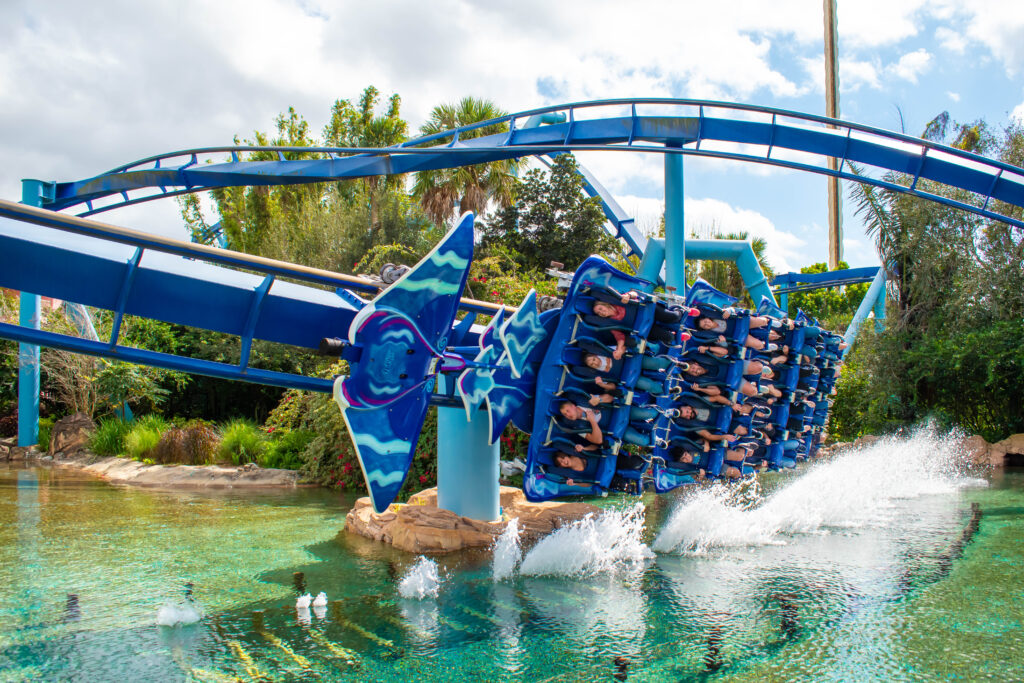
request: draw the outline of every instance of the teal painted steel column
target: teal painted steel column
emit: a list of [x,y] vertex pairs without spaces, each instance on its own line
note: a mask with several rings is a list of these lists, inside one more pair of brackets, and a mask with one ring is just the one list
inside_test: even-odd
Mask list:
[[656,284],[660,278],[662,268],[665,263],[665,241],[662,239],[652,238],[648,240],[639,268],[636,276]]
[[878,272],[865,295],[844,335],[844,340],[848,345],[844,352],[844,356],[850,352],[856,339],[861,324],[872,310],[877,310],[877,303],[881,297],[883,308],[884,306],[886,274],[884,268],[879,268]]
[[883,278],[883,285],[874,305],[873,310],[874,314],[876,331],[881,332],[884,328],[884,321],[886,317],[886,290]]
[[785,312],[788,317],[788,293],[779,293],[779,308]]
[[[30,446],[38,443],[40,380],[40,346],[21,343],[19,349],[18,410],[18,434],[17,441],[19,446]],[[40,295],[21,292],[19,322],[21,326],[36,329],[40,329]],[[22,203],[39,208],[47,196],[52,197],[53,183],[27,179],[22,181]]]
[[665,279],[667,287],[675,287],[679,295],[686,295],[685,268],[684,181],[683,154],[664,154],[665,191],[665,239],[664,243]]
[[[469,518],[487,521],[496,520],[500,517],[499,475],[500,441],[489,445],[490,424],[486,411],[474,411],[472,421],[467,421],[464,408],[451,408],[438,406],[438,467],[437,471],[438,487],[437,503],[439,507]],[[452,380],[442,375],[439,379],[443,390],[444,383]]]

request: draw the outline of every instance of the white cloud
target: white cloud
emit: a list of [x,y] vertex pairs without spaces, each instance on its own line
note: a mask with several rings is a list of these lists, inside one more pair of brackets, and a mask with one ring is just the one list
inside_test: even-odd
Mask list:
[[910,53],[902,55],[896,63],[889,66],[887,70],[897,77],[912,83],[916,83],[919,75],[929,68],[932,58],[931,54],[922,48]]
[[1021,124],[1024,124],[1024,102],[1020,103],[1012,111],[1010,115],[1011,119]]
[[[989,50],[994,57],[1001,62],[1008,75],[1012,77],[1024,66],[1024,3],[1016,1],[992,0],[938,0],[930,10],[932,14],[953,24],[950,33],[962,36],[961,40],[979,43]],[[954,50],[960,43],[944,31],[940,35],[937,30],[936,37],[941,40],[944,46]]]
[[947,91],[947,97],[954,102],[960,102],[961,97],[957,92]]
[[962,33],[944,26],[936,29],[935,34],[935,38],[943,48],[957,54],[963,54],[967,46],[967,41],[965,37]]

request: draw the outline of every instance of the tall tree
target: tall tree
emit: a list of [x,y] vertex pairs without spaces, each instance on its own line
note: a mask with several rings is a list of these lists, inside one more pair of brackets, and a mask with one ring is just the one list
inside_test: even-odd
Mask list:
[[[523,163],[517,160],[503,160],[458,168],[422,171],[417,174],[413,189],[414,196],[419,200],[428,216],[437,224],[442,224],[454,216],[458,204],[458,213],[472,211],[479,215],[484,212],[490,200],[505,208],[514,201],[517,184],[516,173]],[[421,135],[431,135],[505,116],[506,113],[489,100],[465,97],[456,104],[440,104],[433,109],[427,121],[420,129]],[[503,122],[480,127],[461,133],[458,139],[463,140],[507,132],[508,124]],[[450,136],[430,143],[434,145],[452,141]]]
[[614,255],[618,250],[618,242],[606,233],[603,227],[605,218],[598,199],[585,196],[583,189],[583,181],[577,170],[577,164],[572,154],[562,154],[556,158],[549,173],[540,169],[533,169],[526,174],[518,190],[518,200],[481,224],[484,249],[497,245],[513,253],[523,268],[544,269],[553,259],[562,262],[570,269],[576,268],[590,254]]
[[[336,100],[332,108],[332,116],[324,130],[325,145],[336,147],[388,147],[406,141],[408,132],[408,124],[400,115],[401,98],[397,93],[390,96],[388,111],[382,115],[374,113],[381,93],[371,84],[363,92],[356,107],[347,100]],[[370,205],[370,231],[377,231],[380,227],[379,207],[383,193],[404,187],[405,175],[367,177],[362,180]]]

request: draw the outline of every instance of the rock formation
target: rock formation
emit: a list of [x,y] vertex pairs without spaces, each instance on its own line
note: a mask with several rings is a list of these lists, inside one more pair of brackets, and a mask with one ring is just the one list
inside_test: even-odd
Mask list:
[[399,549],[414,553],[443,553],[469,548],[489,547],[505,528],[506,519],[518,518],[523,540],[534,540],[590,513],[600,512],[600,508],[584,503],[560,502],[529,503],[520,489],[502,486],[500,490],[500,502],[503,512],[503,520],[489,521],[474,520],[437,507],[437,488],[427,489],[412,496],[407,504],[394,504],[381,514],[375,513],[368,497],[360,498],[346,517],[346,528],[349,532],[390,544]]

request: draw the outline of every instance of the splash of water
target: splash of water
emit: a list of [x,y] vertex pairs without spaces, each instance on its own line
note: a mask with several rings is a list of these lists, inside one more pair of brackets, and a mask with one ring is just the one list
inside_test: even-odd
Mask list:
[[417,562],[413,565],[399,583],[399,594],[405,598],[422,599],[428,596],[437,597],[441,583],[437,563],[433,560],[420,555]]
[[890,437],[815,466],[783,488],[764,498],[756,488],[719,485],[698,491],[677,508],[652,545],[659,552],[706,553],[710,548],[750,545],[784,544],[786,533],[823,533],[832,527],[853,528],[882,524],[890,520],[895,500],[954,491],[977,481],[966,478],[966,456],[959,447],[961,434],[939,435],[933,427],[923,427],[908,437]]
[[602,572],[610,572],[636,566],[655,556],[642,539],[644,516],[644,507],[641,502],[625,510],[608,510],[598,515],[589,515],[553,532],[540,541],[526,556],[520,567],[520,575],[590,575]]
[[522,553],[520,543],[520,531],[517,517],[509,521],[500,537],[496,540],[493,553],[492,572],[494,581],[500,581],[512,576],[522,559]]
[[183,602],[185,603],[173,604],[169,603],[164,605],[159,608],[156,619],[156,624],[160,626],[174,627],[175,626],[192,624],[198,622],[203,616],[202,612],[193,602]]

